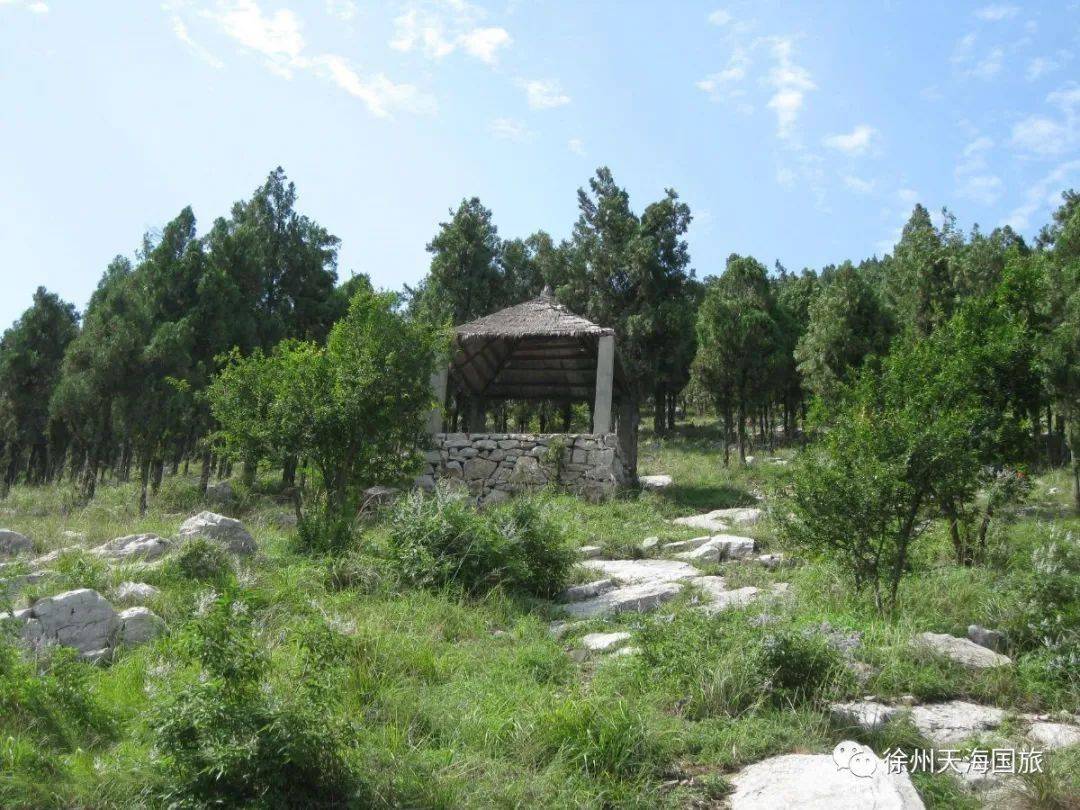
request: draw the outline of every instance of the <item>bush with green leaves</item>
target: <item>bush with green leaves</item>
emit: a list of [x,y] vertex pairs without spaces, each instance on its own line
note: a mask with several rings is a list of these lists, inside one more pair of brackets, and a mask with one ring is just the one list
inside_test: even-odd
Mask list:
[[234,572],[232,560],[222,545],[210,539],[201,537],[195,537],[185,540],[172,562],[182,576],[196,581],[222,584],[230,580]]
[[1022,580],[1018,594],[1020,606],[1011,634],[1018,647],[1037,653],[1048,674],[1054,679],[1080,690],[1080,544],[1074,534],[1050,527],[1046,531],[1046,540],[1033,550],[1030,568]]
[[814,632],[803,632],[787,629],[768,634],[763,640],[761,664],[768,676],[774,699],[782,704],[796,703],[816,698],[828,689],[841,673],[842,669],[839,653],[830,645],[822,634]]
[[274,687],[268,653],[256,634],[249,608],[231,593],[219,596],[186,628],[175,644],[180,666],[158,690],[148,720],[160,767],[159,798],[173,807],[251,804],[266,807],[337,807],[355,799],[359,784],[347,757],[345,732],[327,703],[334,692],[316,674],[290,683],[288,688]]
[[484,591],[500,586],[538,596],[550,596],[564,588],[577,554],[570,544],[564,527],[551,517],[541,496],[520,497],[500,506],[482,511],[475,508],[467,494],[440,484],[432,494],[415,491],[399,499],[389,512],[390,556],[403,577],[416,584],[433,587],[456,586],[468,592]]

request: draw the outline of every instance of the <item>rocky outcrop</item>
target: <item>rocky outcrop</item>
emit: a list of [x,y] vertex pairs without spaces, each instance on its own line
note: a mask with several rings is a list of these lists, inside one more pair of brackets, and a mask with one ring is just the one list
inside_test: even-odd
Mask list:
[[10,558],[20,554],[29,553],[33,550],[33,545],[31,539],[22,534],[8,529],[0,529],[0,558]]
[[892,774],[870,749],[848,740],[838,745],[833,755],[792,754],[769,758],[745,768],[730,780],[734,790],[729,799],[732,810],[775,810],[779,808],[799,808],[803,810],[863,810],[870,807],[879,810],[916,810],[925,807],[907,774]]
[[701,571],[688,563],[680,561],[643,559],[635,560],[605,560],[598,559],[582,562],[583,567],[604,577],[629,583],[638,582],[672,582],[701,576]]
[[957,700],[942,703],[921,705],[912,707],[911,712],[912,721],[918,730],[926,737],[935,743],[941,745],[958,743],[999,727],[1006,717],[1005,711],[997,708]]
[[751,538],[732,535],[720,534],[710,537],[708,541],[689,551],[682,552],[676,555],[679,559],[698,562],[718,562],[731,559],[744,559],[754,555],[755,541]]
[[239,555],[246,555],[254,553],[257,547],[254,539],[240,521],[215,513],[204,511],[188,519],[181,525],[178,535],[181,540],[197,537],[202,537],[220,543],[231,553]]
[[926,632],[918,635],[912,640],[912,645],[918,649],[927,650],[970,669],[984,669],[1013,664],[1010,658],[980,645],[968,639],[942,634]]
[[577,618],[593,618],[614,615],[627,612],[647,612],[675,598],[680,593],[680,585],[671,581],[650,581],[632,584],[610,590],[594,598],[566,605],[564,609],[570,615]]
[[662,474],[650,475],[639,476],[638,480],[641,488],[647,491],[660,491],[669,488],[674,485],[673,479],[670,475]]
[[163,620],[146,607],[139,606],[126,609],[118,614],[118,625],[114,640],[114,645],[135,646],[146,643],[156,638],[164,632],[165,624]]
[[144,602],[154,598],[160,594],[160,590],[151,584],[128,581],[124,581],[113,592],[114,599],[119,602],[125,603],[138,602]]
[[701,529],[715,533],[723,532],[734,526],[748,526],[756,524],[764,514],[761,508],[745,507],[735,508],[719,509],[706,513],[673,519],[672,523]]
[[164,538],[151,533],[124,536],[115,539],[92,550],[95,555],[115,560],[136,560],[151,561],[162,557],[172,549],[172,543]]

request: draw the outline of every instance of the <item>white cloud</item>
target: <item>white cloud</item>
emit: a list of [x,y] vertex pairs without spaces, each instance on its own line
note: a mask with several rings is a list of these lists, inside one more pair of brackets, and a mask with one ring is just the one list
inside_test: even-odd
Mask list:
[[0,6],[7,5],[14,5],[19,6],[30,12],[37,14],[43,14],[48,13],[49,7],[46,3],[39,0],[0,0]]
[[1027,190],[1023,202],[1011,211],[1002,224],[1010,226],[1019,231],[1023,231],[1030,227],[1034,215],[1044,212],[1048,212],[1060,204],[1061,191],[1080,182],[1080,158],[1059,165]]
[[549,109],[570,104],[571,98],[563,92],[557,81],[551,80],[529,80],[521,79],[517,83],[525,90],[529,106],[534,109]]
[[871,181],[852,175],[847,175],[843,177],[844,185],[851,190],[859,194],[867,194],[873,191],[875,187],[875,183]]
[[916,190],[909,188],[902,188],[897,191],[897,196],[902,204],[913,206],[918,202],[919,194]]
[[479,25],[486,15],[484,10],[463,0],[417,0],[394,20],[394,34],[389,43],[390,47],[403,52],[419,49],[427,58],[440,59],[459,49],[467,54],[488,64],[495,64],[500,50],[509,46],[513,40],[506,28]]
[[280,9],[269,15],[265,15],[255,0],[232,0],[232,2],[219,3],[218,12],[211,12],[210,16],[216,20],[224,32],[246,48],[255,51],[280,64],[284,64],[299,57],[305,46],[299,19],[290,9]]
[[727,67],[720,71],[711,74],[695,83],[696,87],[709,95],[714,101],[733,99],[745,95],[740,83],[746,78],[750,61],[749,56],[744,48],[736,47],[729,59]]
[[220,69],[224,68],[224,63],[191,37],[186,25],[179,15],[173,14],[171,18],[171,26],[175,35],[192,53],[215,69]]
[[977,36],[974,32],[970,32],[956,42],[950,60],[958,69],[962,76],[986,80],[994,77],[1001,71],[1004,55],[1003,48],[995,47],[988,50],[980,50],[976,48]]
[[984,21],[996,22],[1012,18],[1019,12],[1018,6],[1007,4],[991,4],[978,9],[974,12],[976,17]]
[[1025,75],[1028,81],[1035,81],[1044,76],[1062,69],[1073,57],[1073,51],[1062,49],[1051,55],[1039,56],[1030,60],[1025,71]]
[[777,183],[785,188],[793,188],[796,180],[796,173],[789,167],[778,166],[776,170],[776,179]]
[[984,205],[991,205],[999,200],[1003,192],[1003,183],[997,175],[968,175],[961,178],[957,191],[958,195]]
[[355,18],[358,12],[357,3],[353,0],[327,0],[326,6],[328,14],[344,22],[350,22]]
[[515,141],[519,142],[531,138],[531,133],[523,123],[515,119],[507,118],[495,118],[489,125],[489,130],[493,136],[499,139]]
[[970,68],[967,75],[982,79],[988,79],[992,78],[1000,72],[1004,53],[1001,48],[993,48],[988,52]]
[[[382,73],[361,75],[346,57],[332,53],[309,54],[301,20],[292,10],[282,8],[270,13],[265,13],[256,0],[219,0],[214,8],[201,10],[197,18],[210,21],[245,50],[262,56],[265,67],[276,75],[289,79],[299,70],[331,84],[363,102],[375,117],[388,118],[398,110],[416,113],[429,113],[435,110],[434,99],[411,84],[395,82]],[[165,2],[164,9],[170,13],[174,34],[198,56],[220,68],[221,63],[194,40],[181,14],[188,6],[183,1]]]
[[843,133],[831,135],[823,139],[824,146],[852,155],[862,155],[869,149],[877,134],[877,130],[866,124],[859,124],[849,133]]
[[716,9],[709,14],[707,19],[710,24],[717,26],[724,26],[731,22],[732,16],[729,11],[722,9]]
[[767,105],[777,114],[777,135],[785,140],[794,136],[794,126],[805,102],[805,94],[817,88],[808,71],[793,61],[794,40],[789,37],[774,37],[769,40],[771,54],[776,62],[766,81],[775,90]]
[[1022,150],[1039,155],[1053,155],[1061,153],[1066,147],[1067,131],[1064,125],[1045,116],[1035,115],[1026,118],[1014,124],[1012,131],[1012,143]]
[[579,138],[574,137],[568,140],[567,145],[568,149],[573,153],[580,156],[586,155],[583,141]]
[[394,110],[399,109],[417,113],[434,113],[435,105],[433,99],[417,89],[414,85],[394,82],[381,73],[363,79],[343,56],[331,54],[325,54],[312,59],[312,64],[320,74],[351,95],[363,101],[370,111],[378,117],[389,118]]

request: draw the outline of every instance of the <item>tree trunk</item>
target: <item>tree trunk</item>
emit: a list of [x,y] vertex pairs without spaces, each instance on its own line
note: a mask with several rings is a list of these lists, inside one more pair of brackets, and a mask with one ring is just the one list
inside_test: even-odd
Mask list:
[[164,470],[164,460],[161,456],[153,459],[151,471],[151,494],[156,497],[159,492],[162,481]]
[[245,486],[249,489],[254,486],[257,470],[258,462],[254,459],[245,459],[243,463],[242,481]]
[[746,454],[745,450],[746,440],[746,416],[745,401],[740,398],[738,409],[738,422],[737,427],[739,455],[741,463],[746,464]]
[[654,389],[654,434],[658,436],[662,435],[665,431],[665,417],[666,387],[663,382],[657,382]]
[[200,473],[199,491],[202,496],[206,495],[207,490],[212,467],[212,451],[208,448],[204,450],[202,458],[202,465]]
[[140,465],[139,477],[140,491],[138,507],[140,517],[146,515],[148,501],[147,496],[147,492],[150,475],[151,465],[151,459],[148,453],[143,456]]
[[283,487],[290,488],[295,486],[295,478],[297,466],[297,456],[289,456],[284,460],[282,474],[282,483]]

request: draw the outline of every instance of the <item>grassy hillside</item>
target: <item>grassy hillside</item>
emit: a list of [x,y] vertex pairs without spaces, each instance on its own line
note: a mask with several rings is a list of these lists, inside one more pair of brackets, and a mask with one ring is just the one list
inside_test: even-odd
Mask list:
[[[957,567],[944,528],[936,527],[911,563],[896,616],[879,617],[830,561],[805,559],[779,570],[737,562],[702,566],[735,587],[791,583],[788,592],[711,616],[695,610],[693,588],[652,614],[588,620],[557,639],[549,630],[559,606],[500,590],[467,595],[454,588],[424,589],[401,583],[386,553],[390,540],[385,520],[374,516],[344,557],[318,558],[296,553],[282,518],[289,510],[269,494],[243,493],[221,512],[240,518],[259,542],[260,553],[247,560],[117,565],[74,551],[55,562],[57,577],[14,596],[14,608],[58,590],[91,586],[107,596],[122,581],[147,582],[161,590],[147,605],[165,619],[170,631],[151,645],[124,651],[106,668],[73,662],[63,654],[27,665],[5,643],[0,660],[0,805],[14,807],[91,807],[187,804],[190,775],[173,762],[196,728],[244,724],[256,706],[273,728],[275,751],[238,745],[196,754],[256,768],[288,760],[298,773],[278,774],[284,789],[317,759],[326,792],[297,803],[366,806],[722,807],[730,775],[742,765],[789,751],[829,751],[839,739],[860,735],[829,718],[828,702],[872,695],[887,701],[963,698],[1004,708],[1014,716],[1078,710],[1077,680],[1057,675],[1038,650],[1010,650],[1016,666],[974,673],[908,648],[918,631],[963,635],[971,622],[1010,630],[1029,621],[1033,552],[1056,532],[1080,535],[1064,472],[1039,477],[1028,505],[992,535],[992,554],[986,566]],[[669,439],[642,438],[640,472],[666,472],[677,484],[662,493],[629,494],[609,504],[591,505],[567,495],[548,495],[541,508],[572,543],[601,545],[608,557],[639,557],[644,537],[680,541],[701,532],[670,524],[671,518],[723,507],[778,503],[793,450],[758,455],[748,467],[720,465],[717,434],[710,425],[686,425]],[[137,518],[135,485],[102,486],[90,506],[75,509],[64,488],[16,488],[0,506],[0,524],[32,537],[40,553],[76,543],[90,547],[134,531],[174,536],[182,520],[200,509],[196,472],[167,479],[151,513]],[[1046,770],[1014,785],[1011,800],[1031,807],[1075,807],[1080,800],[1080,750],[1076,746],[1046,756]],[[927,807],[979,807],[952,776],[914,777]],[[628,630],[638,654],[581,656],[578,642],[586,632]],[[878,751],[901,744],[929,746],[902,718],[863,738]],[[826,631],[861,635],[859,675],[821,640]],[[251,689],[206,693],[207,672],[226,672],[238,684],[251,675]],[[747,530],[765,551],[778,550],[767,520]],[[288,795],[247,796],[254,804],[289,805]]]

